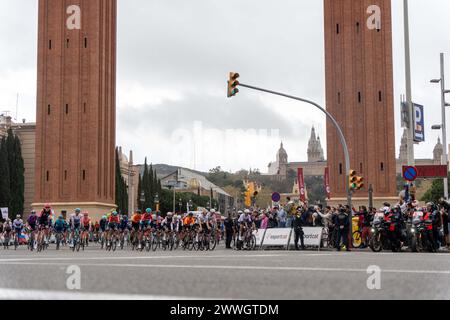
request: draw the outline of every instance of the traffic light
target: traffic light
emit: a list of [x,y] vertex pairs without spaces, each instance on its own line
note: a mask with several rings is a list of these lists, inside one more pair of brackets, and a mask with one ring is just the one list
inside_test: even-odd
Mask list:
[[237,88],[239,85],[239,81],[236,80],[241,76],[239,74],[234,72],[230,72],[229,78],[228,85],[227,97],[230,98],[234,96],[238,93],[239,93],[239,89]]
[[350,170],[349,175],[349,186],[350,190],[356,190],[357,186],[356,181],[357,183],[356,171],[354,170]]
[[356,182],[356,186],[355,190],[361,190],[364,186],[364,178],[359,176],[357,176]]

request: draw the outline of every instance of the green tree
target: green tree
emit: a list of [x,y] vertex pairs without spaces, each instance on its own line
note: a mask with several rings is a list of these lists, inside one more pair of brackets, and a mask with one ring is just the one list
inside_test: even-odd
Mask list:
[[[422,201],[429,202],[437,202],[440,198],[444,196],[444,186],[443,179],[435,179],[432,184],[431,186],[425,193],[420,200]],[[450,173],[449,175],[449,180],[450,178]],[[450,182],[449,185],[450,187]]]
[[6,144],[6,138],[2,138],[0,142],[0,200],[0,207],[9,207],[11,199],[10,180],[10,176],[8,158],[8,152]]
[[116,200],[116,204],[118,208],[118,212],[122,214],[124,214],[128,213],[128,192],[126,182],[121,173],[119,155],[118,149],[116,147],[116,153],[115,151],[116,157],[116,168],[115,172],[116,180],[115,186],[116,186],[115,192]]
[[23,215],[24,207],[24,185],[25,187],[24,174],[25,170],[24,167],[24,163],[21,150],[21,144],[20,139],[16,136],[10,131],[11,138],[9,143],[12,145],[12,153],[13,155],[10,159],[9,168],[10,166],[10,177],[11,193],[10,212],[10,216],[14,217],[18,214]]

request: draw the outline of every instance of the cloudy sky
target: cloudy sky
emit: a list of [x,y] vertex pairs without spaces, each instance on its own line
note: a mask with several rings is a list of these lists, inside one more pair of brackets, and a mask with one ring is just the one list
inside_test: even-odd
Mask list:
[[[306,151],[311,125],[315,126],[325,145],[325,117],[307,105],[242,89],[238,97],[226,100],[226,78],[229,71],[240,71],[241,81],[309,98],[323,104],[325,100],[324,85],[323,0],[317,0],[189,0],[118,0],[117,144],[135,151],[135,162],[142,162],[147,155],[152,163],[165,163],[206,170],[219,165],[224,169],[234,171],[243,168],[259,168],[264,173],[269,162],[273,160],[282,139],[291,161],[306,161]],[[0,111],[10,110],[16,118],[16,97],[19,92],[18,120],[35,121],[37,22],[37,0],[0,0]],[[447,83],[450,88],[450,0],[410,0],[412,68],[414,101],[426,105],[426,142],[416,148],[416,157],[429,158],[440,133],[430,130],[431,125],[440,122],[440,103],[439,86],[430,84],[430,79],[439,77],[439,52],[447,53]],[[394,65],[395,105],[397,153],[402,132],[399,119],[399,97],[404,91],[404,65],[402,0],[393,0]]]

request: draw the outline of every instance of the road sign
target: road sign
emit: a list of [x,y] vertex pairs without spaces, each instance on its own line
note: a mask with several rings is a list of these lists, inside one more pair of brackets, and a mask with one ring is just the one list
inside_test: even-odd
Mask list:
[[1,215],[4,221],[5,220],[8,218],[8,208],[0,208],[1,212]]
[[418,172],[416,168],[417,167],[409,166],[408,166],[403,168],[403,178],[408,181],[415,181],[418,176]]
[[424,116],[424,108],[422,105],[414,104],[413,105],[414,113],[413,111],[414,119],[414,131],[413,129],[414,135],[414,142],[423,142],[425,141],[425,137]]
[[[447,177],[448,172],[448,169],[446,165],[424,165],[420,166],[415,166],[415,167],[417,171],[417,178],[443,178]],[[405,172],[405,170],[409,167],[403,167],[403,172]]]
[[275,202],[279,202],[281,200],[281,196],[278,192],[274,192],[272,195],[272,201]]

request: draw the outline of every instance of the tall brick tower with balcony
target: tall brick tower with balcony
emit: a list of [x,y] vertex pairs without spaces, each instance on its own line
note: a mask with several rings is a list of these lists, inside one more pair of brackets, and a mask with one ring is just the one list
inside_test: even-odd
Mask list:
[[115,158],[116,37],[116,0],[39,0],[38,66],[36,140],[36,175],[34,208],[41,209],[44,203],[50,202],[57,213],[65,211],[69,214],[77,207],[87,210],[93,215],[103,214],[115,207]]
[[[375,203],[391,199],[396,196],[395,134],[393,102],[393,69],[392,46],[391,0],[358,1],[352,0],[324,0],[326,79],[326,98],[327,110],[331,112],[341,126],[349,147],[352,169],[365,178],[365,188],[355,193],[356,203],[367,203],[369,184],[373,184]],[[331,123],[327,123],[327,151],[333,202],[342,202],[345,197],[345,166],[343,152],[334,128]],[[367,11],[375,6],[381,9],[381,23],[378,19],[376,28],[369,28],[368,19],[373,15]]]

